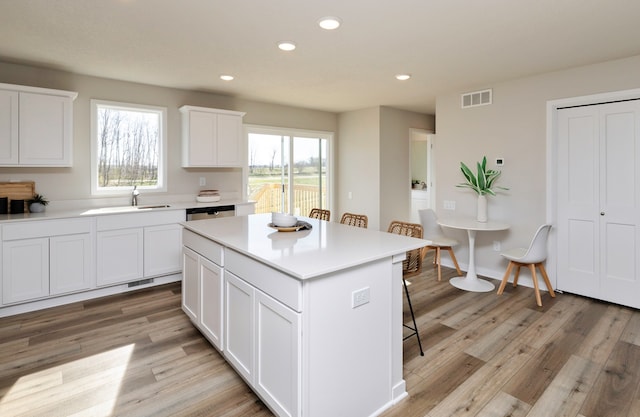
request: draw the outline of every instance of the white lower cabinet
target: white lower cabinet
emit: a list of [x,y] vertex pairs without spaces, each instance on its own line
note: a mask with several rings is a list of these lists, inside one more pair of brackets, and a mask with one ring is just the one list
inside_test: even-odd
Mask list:
[[2,304],[9,304],[38,299],[50,296],[80,291],[91,288],[94,280],[93,265],[93,222],[89,219],[71,219],[67,220],[54,220],[5,225],[3,229],[2,253],[3,257],[2,272]]
[[115,284],[141,279],[143,275],[143,242],[144,232],[143,228],[134,228],[132,229],[125,229],[102,231],[98,232],[97,241],[97,283],[99,286]]
[[300,416],[301,383],[300,385],[301,361],[301,339],[300,314],[227,271],[225,275],[226,316],[225,321],[225,357],[259,394],[278,416]]
[[6,304],[41,298],[49,295],[49,238],[37,238],[3,242],[3,303]]
[[300,416],[301,380],[301,339],[300,314],[293,311],[260,291],[256,289],[255,294],[255,371],[255,388],[277,413],[284,416]]
[[88,233],[51,237],[49,240],[50,264],[50,295],[55,295],[84,290],[91,288],[93,285],[94,269],[93,256],[93,236]]
[[103,286],[119,284],[157,276],[180,272],[182,268],[181,247],[181,227],[178,223],[184,220],[184,211],[160,211],[156,212],[101,216],[97,218],[97,286]]
[[[202,333],[217,349],[222,351],[224,347],[223,342],[223,268],[214,262],[221,263],[221,248],[211,244],[207,249],[201,245],[204,239],[188,231],[183,231],[184,245],[182,253],[183,259],[182,306],[183,310],[194,324]],[[215,261],[209,259],[194,250],[200,251]]]
[[225,346],[224,353],[229,362],[233,364],[236,369],[250,384],[254,385],[254,359],[255,337],[255,318],[254,308],[255,302],[254,287],[225,271],[225,298],[226,302],[225,321]]

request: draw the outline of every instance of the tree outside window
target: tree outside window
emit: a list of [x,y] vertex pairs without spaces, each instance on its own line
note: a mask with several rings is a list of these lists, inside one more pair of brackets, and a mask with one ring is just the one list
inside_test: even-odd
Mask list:
[[93,135],[92,148],[92,190],[93,194],[109,193],[116,194],[124,191],[129,192],[135,185],[140,189],[166,191],[165,160],[164,156],[166,147],[165,132],[166,109],[163,108],[92,100],[92,131]]

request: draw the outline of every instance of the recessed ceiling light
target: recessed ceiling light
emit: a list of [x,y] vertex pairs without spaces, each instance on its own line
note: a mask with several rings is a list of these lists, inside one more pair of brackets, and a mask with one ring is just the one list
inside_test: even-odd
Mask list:
[[398,80],[403,81],[407,80],[411,78],[411,75],[409,74],[398,74],[394,77]]
[[282,41],[278,43],[278,48],[284,51],[292,51],[296,49],[296,45],[294,42],[290,41]]
[[319,26],[324,29],[327,30],[332,30],[336,29],[341,25],[341,21],[340,19],[336,17],[328,16],[329,17],[324,17],[318,21]]
[[230,81],[234,80],[234,76],[230,75],[221,75],[220,78],[221,79],[225,81]]

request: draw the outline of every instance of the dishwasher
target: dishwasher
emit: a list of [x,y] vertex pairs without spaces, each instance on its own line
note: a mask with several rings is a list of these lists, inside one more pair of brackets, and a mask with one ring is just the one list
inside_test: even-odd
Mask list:
[[230,217],[235,215],[235,205],[224,205],[222,206],[207,207],[187,208],[186,211],[186,220],[188,221],[204,219],[211,219],[225,217]]

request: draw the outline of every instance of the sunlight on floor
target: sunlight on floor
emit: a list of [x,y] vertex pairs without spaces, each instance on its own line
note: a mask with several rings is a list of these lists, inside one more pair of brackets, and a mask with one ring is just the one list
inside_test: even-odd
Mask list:
[[55,410],[66,415],[72,415],[76,413],[86,413],[90,408],[92,416],[108,416],[112,414],[135,344],[131,344],[33,373],[19,378],[5,395],[0,400],[0,415],[15,415],[39,413],[46,413]]

